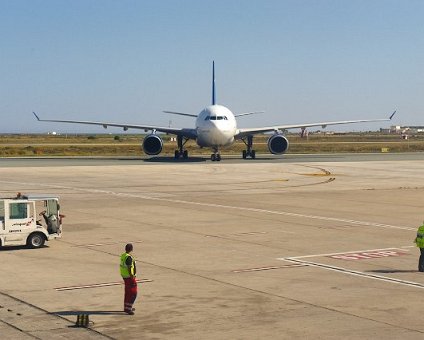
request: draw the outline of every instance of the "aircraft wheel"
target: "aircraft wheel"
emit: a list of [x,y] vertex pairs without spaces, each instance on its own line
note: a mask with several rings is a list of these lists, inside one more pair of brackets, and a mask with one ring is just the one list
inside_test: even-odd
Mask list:
[[251,152],[251,158],[254,159],[256,158],[256,152],[257,151],[253,150]]
[[216,161],[216,155],[215,154],[211,154],[211,161]]
[[183,152],[183,158],[186,159],[188,158],[188,152],[189,151],[185,150]]
[[216,161],[221,161],[221,156],[222,155],[218,154],[216,156]]
[[176,159],[178,159],[180,156],[180,154],[178,150],[175,150],[174,157]]
[[248,151],[244,150],[242,152],[242,158],[245,159],[247,158],[247,152]]

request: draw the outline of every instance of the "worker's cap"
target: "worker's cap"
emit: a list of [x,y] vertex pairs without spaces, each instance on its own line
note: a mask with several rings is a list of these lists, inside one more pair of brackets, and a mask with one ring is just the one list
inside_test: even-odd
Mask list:
[[131,252],[133,250],[133,246],[130,242],[129,244],[126,244],[125,249],[126,252]]

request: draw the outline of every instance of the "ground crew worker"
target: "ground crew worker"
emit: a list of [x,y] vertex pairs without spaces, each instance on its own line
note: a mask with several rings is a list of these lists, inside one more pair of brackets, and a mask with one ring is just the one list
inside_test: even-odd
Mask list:
[[125,284],[124,307],[124,312],[130,315],[134,315],[134,310],[133,305],[136,299],[137,295],[136,269],[136,264],[135,260],[131,254],[133,250],[133,245],[128,243],[125,247],[125,253],[122,254],[120,258],[120,272]]
[[420,248],[420,250],[421,254],[419,260],[418,269],[420,272],[424,272],[424,223],[423,221],[423,225],[420,226],[417,231],[417,235],[415,239],[416,246]]

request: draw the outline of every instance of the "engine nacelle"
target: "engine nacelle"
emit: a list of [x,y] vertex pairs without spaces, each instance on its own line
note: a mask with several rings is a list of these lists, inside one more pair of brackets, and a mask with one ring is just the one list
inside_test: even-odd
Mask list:
[[148,155],[158,155],[162,150],[163,146],[163,142],[161,138],[157,135],[155,134],[151,134],[147,136],[146,136],[143,141],[142,146],[144,153]]
[[285,153],[288,149],[289,145],[289,141],[283,135],[275,134],[269,138],[267,143],[269,151],[273,154],[281,154]]

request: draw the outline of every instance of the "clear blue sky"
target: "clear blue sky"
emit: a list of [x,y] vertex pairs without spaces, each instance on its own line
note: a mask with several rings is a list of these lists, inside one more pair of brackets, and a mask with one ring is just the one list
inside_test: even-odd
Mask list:
[[[37,111],[43,118],[95,120],[165,125],[171,120],[174,127],[193,127],[193,119],[165,114],[161,110],[171,110],[197,113],[211,102],[211,63],[216,61],[217,101],[236,113],[264,109],[265,114],[240,118],[239,126],[244,127],[348,119],[379,118],[387,116],[397,108],[398,114],[393,124],[424,125],[424,0],[355,0],[351,1],[329,0],[316,1],[308,0],[209,1],[187,0],[176,1],[46,0],[0,0],[0,132],[86,131],[105,132],[102,128],[73,125],[37,123],[30,112]],[[376,129],[387,124],[351,125],[352,130]],[[122,132],[118,128],[107,132]]]

